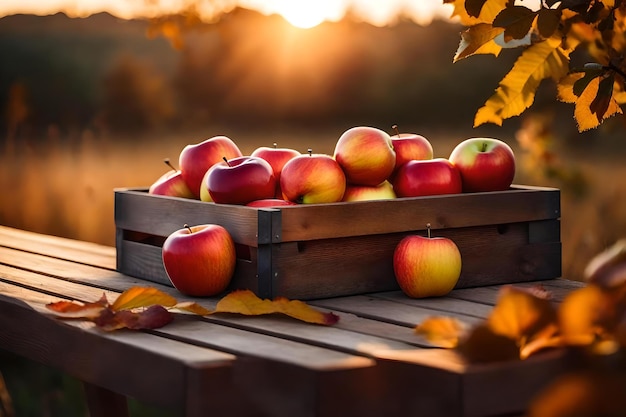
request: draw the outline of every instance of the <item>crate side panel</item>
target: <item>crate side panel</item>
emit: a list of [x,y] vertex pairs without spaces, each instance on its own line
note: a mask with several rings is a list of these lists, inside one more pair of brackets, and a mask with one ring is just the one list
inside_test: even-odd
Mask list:
[[281,208],[282,216],[282,241],[298,241],[353,236],[402,232],[424,229],[429,222],[433,229],[443,229],[495,224],[502,224],[560,218],[560,191],[556,189],[526,189],[522,188],[499,192],[446,195],[388,200],[289,207]]
[[138,231],[164,237],[181,228],[184,224],[193,225],[208,223],[223,225],[229,232],[237,243],[253,246],[257,246],[259,239],[259,231],[258,210],[242,206],[221,205],[192,200],[151,195],[145,192],[118,190],[115,193],[115,219],[116,227],[126,230]]
[[[274,295],[309,299],[398,289],[393,270],[393,253],[398,243],[407,233],[375,235],[281,244],[280,249],[274,251],[274,271],[276,275],[273,287]],[[447,237],[455,241],[462,255],[463,267],[457,288],[530,281],[540,279],[550,279],[560,277],[560,242],[528,244],[528,225],[523,223],[515,223],[504,228],[496,226],[485,226],[437,231],[437,235]]]

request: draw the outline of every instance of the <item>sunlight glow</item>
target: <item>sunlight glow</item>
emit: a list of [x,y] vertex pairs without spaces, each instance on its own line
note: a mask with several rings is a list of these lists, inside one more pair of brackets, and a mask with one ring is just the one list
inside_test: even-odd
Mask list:
[[146,17],[153,17],[163,14],[179,12],[192,3],[208,20],[221,12],[227,12],[238,6],[258,11],[266,15],[278,14],[294,26],[301,28],[311,28],[325,21],[339,21],[347,14],[371,24],[381,26],[393,24],[400,18],[408,18],[420,24],[428,24],[435,18],[448,19],[452,11],[449,4],[443,4],[443,0],[278,0],[149,0],[21,0],[19,1],[0,1],[0,17],[13,14],[24,13],[43,15],[64,12],[71,16],[87,16],[91,14],[105,11],[121,18]]

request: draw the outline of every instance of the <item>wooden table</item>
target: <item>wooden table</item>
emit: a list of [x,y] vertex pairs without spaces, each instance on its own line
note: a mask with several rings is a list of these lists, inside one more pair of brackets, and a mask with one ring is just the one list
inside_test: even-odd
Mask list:
[[[181,301],[186,299],[172,288],[119,274],[115,268],[115,248],[33,233],[0,226],[0,347],[65,372],[83,381],[91,416],[125,416],[127,396],[152,405],[173,409],[186,416],[450,416],[480,416],[521,414],[531,397],[566,366],[563,355],[553,351],[524,361],[468,366],[451,351],[434,348],[412,330],[414,326],[430,315],[456,316],[470,325],[486,318],[495,302],[499,286],[457,290],[440,299],[411,300],[398,291],[310,301],[313,306],[339,314],[340,322],[331,327],[306,324],[281,316],[244,317],[232,315],[193,316],[178,315],[173,323],[153,331],[118,331],[106,333],[83,321],[62,321],[49,315],[44,304],[63,299],[94,302],[105,292],[111,301],[121,292],[134,285],[152,286],[172,294]],[[581,283],[561,279],[541,282],[558,301]],[[217,299],[193,299],[206,307],[213,308]]]

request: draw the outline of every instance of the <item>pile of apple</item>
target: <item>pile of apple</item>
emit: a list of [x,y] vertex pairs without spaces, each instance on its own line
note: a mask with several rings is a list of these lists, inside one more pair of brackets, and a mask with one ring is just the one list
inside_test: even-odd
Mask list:
[[[333,155],[314,153],[310,150],[305,155],[294,149],[261,146],[245,157],[236,144],[227,136],[218,136],[184,147],[179,156],[179,169],[165,174],[149,187],[149,193],[154,194],[197,199],[208,202],[264,207],[274,207],[287,205],[360,201],[474,192],[502,191],[509,188],[515,175],[515,159],[512,149],[504,142],[493,138],[470,138],[459,143],[447,158],[434,158],[432,144],[422,135],[397,133],[392,136],[377,128],[361,126],[346,130],[338,139]],[[186,226],[170,235],[163,245],[163,263],[173,285],[183,293],[198,296],[210,296],[224,291],[233,275],[236,258],[232,239],[224,227],[213,225],[198,225],[193,227]],[[444,295],[454,288],[461,274],[461,257],[457,245],[449,239],[441,237],[431,238],[428,224],[428,236],[408,235],[396,247],[393,260],[396,279],[401,289],[410,297],[424,297]]]
[[338,139],[333,155],[309,153],[303,154],[293,148],[260,147],[245,157],[236,144],[227,136],[218,136],[184,147],[179,156],[179,170],[166,173],[149,187],[149,193],[196,199],[208,202],[266,207],[298,204],[372,200],[484,191],[501,191],[509,188],[515,175],[515,159],[512,149],[504,142],[493,138],[472,138],[463,141],[456,146],[448,158],[433,158],[433,147],[427,139],[417,134],[396,134],[392,136],[377,128],[361,126],[346,130]]

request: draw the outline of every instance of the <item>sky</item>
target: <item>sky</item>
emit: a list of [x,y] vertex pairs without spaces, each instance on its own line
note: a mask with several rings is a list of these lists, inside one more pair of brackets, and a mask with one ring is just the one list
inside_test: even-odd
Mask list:
[[202,14],[208,17],[220,12],[226,12],[237,6],[253,9],[265,14],[278,13],[295,26],[303,28],[312,27],[324,21],[338,21],[349,11],[366,22],[379,26],[392,24],[401,16],[408,17],[420,24],[428,24],[434,17],[448,18],[451,13],[450,5],[443,5],[443,0],[0,0],[0,16],[22,13],[44,15],[64,12],[72,16],[87,16],[93,13],[105,11],[122,18],[130,18],[142,16],[153,17],[160,14],[176,12],[193,3]]

